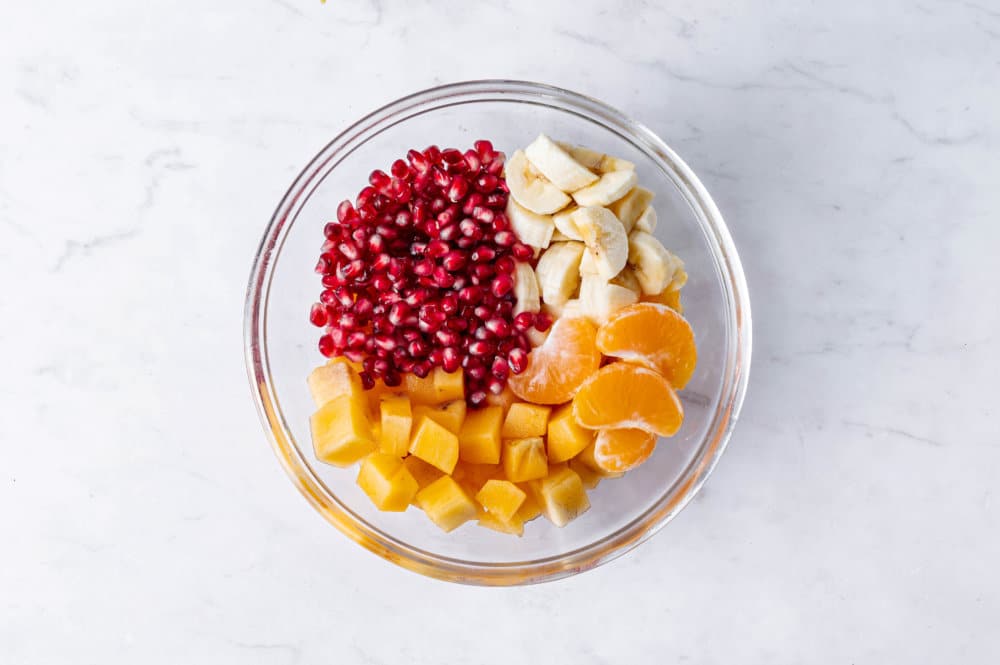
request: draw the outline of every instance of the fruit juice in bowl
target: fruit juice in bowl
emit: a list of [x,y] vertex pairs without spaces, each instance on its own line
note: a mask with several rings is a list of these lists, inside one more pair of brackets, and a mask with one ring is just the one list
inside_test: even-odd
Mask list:
[[458,581],[503,585],[550,579],[598,564],[648,536],[687,502],[721,452],[742,393],[749,339],[737,320],[748,315],[738,264],[716,212],[690,172],[653,136],[594,101],[530,84],[488,82],[442,89],[402,100],[343,134],[307,168],[275,216],[254,275],[248,311],[250,366],[279,455],[299,487],[331,522],[371,549],[414,570]]

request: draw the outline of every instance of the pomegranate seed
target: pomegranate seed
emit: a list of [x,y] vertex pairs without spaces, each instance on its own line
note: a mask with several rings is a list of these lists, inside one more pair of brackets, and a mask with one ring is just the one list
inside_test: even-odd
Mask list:
[[481,365],[472,365],[466,369],[465,372],[469,378],[476,381],[480,381],[487,377],[488,372],[487,368]]
[[439,366],[442,364],[444,352],[440,347],[436,347],[431,349],[431,350],[427,357],[427,361],[431,363],[434,366]]
[[375,379],[368,371],[364,371],[359,373],[359,377],[363,387],[366,390],[372,390],[375,386]]
[[458,247],[462,249],[468,249],[472,247],[476,242],[478,238],[474,237],[461,236],[454,242]]
[[508,363],[512,372],[519,374],[526,370],[528,363],[528,355],[526,351],[519,348],[515,348],[510,351],[507,356]]
[[508,198],[506,194],[502,192],[495,192],[485,197],[484,204],[495,209],[502,209],[506,208],[508,202]]
[[408,210],[402,210],[397,213],[393,219],[393,223],[398,228],[404,229],[412,226],[414,221],[414,217]]
[[419,276],[428,276],[434,273],[434,262],[429,259],[424,259],[414,264],[413,269],[413,273]]
[[426,148],[423,152],[424,155],[430,162],[435,164],[441,162],[441,152],[437,145],[431,145]]
[[475,329],[474,334],[475,339],[480,340],[489,340],[494,338],[495,336],[489,329],[484,326],[481,326]]
[[447,320],[446,325],[449,330],[453,330],[459,332],[466,330],[469,326],[468,321],[464,318],[458,317],[454,317]]
[[431,160],[423,154],[415,150],[410,149],[407,153],[407,159],[414,170],[418,173],[424,173],[430,169],[433,161]]
[[489,379],[488,386],[488,391],[495,395],[499,395],[503,392],[505,385],[504,381],[496,377]]
[[472,215],[474,209],[482,205],[484,201],[484,198],[482,194],[477,192],[472,192],[465,200],[462,207],[462,212],[466,215]]
[[478,206],[473,211],[472,216],[478,221],[485,224],[489,224],[493,222],[496,214],[492,209],[484,206]]
[[[503,167],[505,160],[501,158],[500,159],[499,152],[496,157],[487,165],[487,173],[491,175],[498,176],[502,173]],[[501,181],[499,185],[502,189],[506,184]]]
[[516,241],[516,237],[513,232],[506,230],[497,232],[494,236],[494,242],[502,247],[511,247]]
[[494,276],[494,269],[492,265],[488,264],[480,264],[473,267],[472,272],[472,276],[476,278],[482,282]]
[[459,175],[455,175],[451,180],[451,182],[447,190],[447,198],[453,202],[456,203],[462,200],[468,192],[469,184],[463,176]]
[[475,317],[483,321],[485,321],[492,317],[493,311],[489,306],[482,305],[475,307],[473,314]]
[[469,286],[461,289],[458,293],[459,300],[465,303],[476,303],[482,298],[482,292],[480,288],[475,286]]
[[364,345],[368,337],[366,332],[358,330],[349,332],[346,339],[346,346],[351,349],[361,349]]
[[314,269],[315,272],[319,274],[329,273],[333,264],[329,258],[325,255],[321,255]]
[[458,294],[454,292],[449,292],[442,297],[440,303],[441,308],[444,313],[450,315],[454,314],[458,311],[459,305]]
[[491,293],[497,297],[501,297],[510,292],[514,286],[514,281],[510,275],[504,274],[496,277],[490,286]]
[[344,307],[351,307],[354,303],[354,294],[346,287],[340,287],[335,290],[336,300]]
[[426,342],[419,340],[414,340],[407,345],[406,350],[409,355],[415,358],[421,358],[427,355],[429,348]]
[[504,256],[497,260],[495,264],[496,273],[510,274],[514,272],[516,267],[515,261],[510,256]]
[[490,354],[493,350],[493,345],[486,341],[481,340],[477,340],[469,344],[468,350],[472,355],[482,356]]
[[431,364],[426,361],[421,361],[413,364],[411,371],[413,374],[420,378],[424,378],[429,375],[432,368]]
[[396,387],[401,385],[402,380],[400,374],[395,371],[391,370],[384,375],[383,380],[386,386],[391,387]]
[[355,314],[361,319],[367,319],[372,313],[374,309],[374,305],[373,301],[366,297],[359,297],[356,301],[354,307]]
[[516,347],[516,340],[509,338],[499,341],[497,348],[497,352],[501,354],[506,354]]
[[535,329],[541,332],[544,332],[552,326],[553,320],[551,316],[544,312],[540,312],[535,316],[534,325]]
[[375,170],[370,174],[369,179],[370,184],[376,189],[381,191],[387,188],[391,181],[391,177],[387,174],[380,170]]
[[335,273],[330,275],[325,275],[321,278],[321,282],[324,287],[328,289],[334,288],[343,284],[343,282]]
[[485,321],[485,328],[491,332],[494,335],[501,338],[507,337],[511,331],[511,325],[502,318],[495,317]]
[[478,225],[471,218],[460,221],[459,228],[464,236],[478,239],[482,237],[482,232]]
[[524,261],[530,260],[534,255],[534,251],[530,246],[520,243],[516,243],[511,249],[513,256],[517,259]]
[[403,159],[398,159],[393,162],[390,171],[392,176],[398,179],[409,180],[412,176],[412,171]]
[[467,264],[468,260],[466,253],[458,250],[452,250],[443,256],[441,263],[442,266],[449,271],[454,272],[462,269]]
[[[432,182],[437,187],[443,189],[450,187],[452,179],[450,175],[443,170],[434,167],[431,172]],[[445,199],[441,199],[442,203]]]
[[461,361],[460,351],[455,347],[445,347],[442,351],[440,364],[445,371],[449,373],[456,371],[460,367]]
[[473,251],[470,256],[471,260],[476,263],[480,263],[492,261],[496,256],[496,251],[491,247],[484,245],[478,245]]
[[523,332],[531,328],[535,320],[535,314],[532,312],[522,312],[514,317],[513,325],[516,330]]
[[388,321],[395,326],[399,326],[403,324],[404,320],[410,315],[411,311],[410,307],[404,302],[398,302],[391,306],[388,315]]
[[372,261],[371,265],[373,271],[381,273],[387,270],[391,263],[392,259],[390,255],[385,253],[379,253]]
[[344,357],[353,362],[361,362],[365,356],[363,351],[359,350],[349,349],[343,353]]
[[469,395],[468,400],[471,406],[478,407],[485,403],[487,396],[485,392],[480,390],[472,393]]
[[390,290],[392,287],[392,280],[387,275],[377,274],[371,280],[371,286],[377,291],[381,292]]
[[491,225],[492,230],[495,232],[499,232],[508,231],[510,228],[510,224],[508,219],[504,213],[497,213]]
[[450,242],[458,238],[461,233],[460,228],[458,224],[452,224],[452,225],[441,228],[439,235],[439,239]]
[[487,193],[493,192],[497,187],[499,183],[499,179],[495,176],[487,173],[478,177],[474,183],[474,187],[478,192]]
[[480,157],[491,154],[495,151],[492,144],[489,140],[478,140],[474,142],[474,149],[476,150]]
[[320,337],[318,347],[321,354],[327,357],[333,356],[336,351],[333,341],[330,335],[327,334]]
[[439,258],[445,255],[449,252],[449,247],[448,243],[441,240],[433,240],[427,244],[426,252],[426,256],[433,259],[435,258]]
[[402,337],[404,341],[408,343],[419,340],[422,340],[422,336],[417,330],[411,329],[404,329],[402,332]]
[[510,369],[508,364],[501,358],[495,358],[491,365],[491,371],[493,375],[499,379],[504,380],[508,378]]
[[477,152],[473,150],[468,150],[463,154],[466,165],[471,172],[478,172],[480,169],[482,164],[481,159]]
[[328,320],[328,314],[325,305],[317,302],[312,305],[310,313],[310,320],[312,324],[318,327],[322,327],[326,325]]

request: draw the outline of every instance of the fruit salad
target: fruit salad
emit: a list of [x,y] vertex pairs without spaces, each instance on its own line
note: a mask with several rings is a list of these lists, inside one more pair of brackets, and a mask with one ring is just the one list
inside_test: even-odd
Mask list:
[[642,186],[634,164],[595,150],[557,141],[543,134],[508,158],[488,141],[477,141],[472,148],[411,150],[385,172],[376,169],[354,201],[345,200],[327,225],[317,269],[323,292],[310,311],[310,322],[323,330],[317,347],[328,360],[309,375],[307,383],[317,408],[310,423],[316,458],[337,467],[359,466],[356,482],[379,510],[399,512],[415,506],[447,533],[470,521],[502,533],[522,535],[526,523],[542,515],[560,528],[589,510],[588,492],[604,479],[620,477],[652,456],[660,437],[674,436],[683,425],[683,407],[677,395],[695,372],[697,356],[694,332],[682,315],[680,292],[687,278],[683,262],[653,236],[657,221],[652,192]]

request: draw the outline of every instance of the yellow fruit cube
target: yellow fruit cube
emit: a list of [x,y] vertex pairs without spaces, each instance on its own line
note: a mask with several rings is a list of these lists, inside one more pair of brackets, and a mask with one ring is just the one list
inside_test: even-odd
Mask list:
[[393,455],[376,452],[365,458],[361,466],[357,479],[358,484],[380,510],[398,512],[405,511],[419,490],[418,484],[401,459]]
[[544,441],[539,437],[528,438],[505,441],[503,445],[503,466],[505,474],[508,480],[517,483],[545,477],[549,473]]
[[581,479],[572,469],[564,466],[555,468],[547,477],[533,482],[534,492],[541,506],[543,514],[556,526],[562,527],[589,509],[590,504]]
[[535,519],[540,516],[542,512],[541,507],[529,483],[525,483],[517,486],[526,494],[525,500],[515,515],[515,520],[519,520],[525,523]]
[[552,409],[548,406],[519,402],[511,405],[506,415],[501,432],[501,436],[506,439],[526,438],[546,435],[548,420]]
[[431,375],[434,388],[436,403],[448,402],[458,400],[465,401],[464,386],[464,371],[460,368],[454,372],[450,373],[446,372],[442,367],[436,367]]
[[371,427],[373,439],[375,441],[377,449],[381,446],[382,434],[381,420],[377,418],[371,421]]
[[376,379],[374,387],[368,390],[364,390],[364,394],[368,402],[369,408],[375,419],[380,419],[380,405],[383,397],[396,395],[402,393],[400,387],[392,388],[385,386],[381,379]]
[[498,464],[474,464],[466,462],[460,460],[451,474],[454,479],[472,496],[478,493],[485,483],[492,479],[501,479],[505,477],[502,467]]
[[436,525],[446,532],[450,532],[467,521],[475,518],[477,514],[476,503],[471,499],[454,479],[449,476],[445,475],[419,491],[416,496],[416,505],[422,509]]
[[487,392],[486,399],[486,403],[491,406],[500,406],[506,412],[514,402],[518,401],[518,399],[509,386],[506,386],[502,392],[498,395],[496,395],[491,392]]
[[344,358],[334,358],[328,364],[315,368],[306,379],[314,401],[317,407],[321,407],[334,399],[343,395],[360,395],[363,390],[359,377]]
[[568,463],[569,467],[575,471],[580,478],[585,488],[589,490],[597,487],[600,482],[604,477],[600,472],[591,468],[578,457],[573,459]]
[[514,516],[526,498],[526,493],[509,480],[488,480],[482,487],[476,495],[476,499],[487,512],[505,522],[509,522]]
[[479,464],[496,464],[500,462],[501,444],[500,434],[504,415],[502,407],[497,406],[490,406],[468,414],[459,432],[460,456],[463,461]]
[[459,444],[457,436],[432,419],[425,416],[418,421],[410,443],[409,452],[439,469],[445,473],[450,474],[454,468],[459,456]]
[[577,424],[572,411],[572,404],[567,404],[555,412],[548,424],[547,453],[550,462],[556,463],[566,461],[576,456],[594,441],[594,432],[583,428]]
[[400,458],[406,455],[409,447],[413,416],[409,398],[405,396],[385,395],[380,404],[380,422],[381,435],[379,439],[379,448],[381,452],[393,455]]
[[395,389],[400,393],[408,395],[412,404],[428,404],[432,405],[438,403],[437,394],[434,384],[433,374],[429,374],[427,377],[421,378],[413,374],[410,373],[402,375],[402,385]]
[[419,420],[421,416],[425,416],[429,417],[446,428],[453,433],[458,434],[466,416],[467,408],[466,401],[463,399],[436,406],[428,405],[417,405],[413,410],[414,420]]
[[500,519],[496,516],[484,510],[479,512],[478,524],[483,527],[502,533],[515,535],[519,537],[523,535],[524,525],[524,521],[520,519],[515,515],[512,519],[506,522]]
[[310,421],[313,445],[317,458],[324,462],[338,466],[348,466],[356,462],[371,452],[376,446],[365,403],[361,396],[342,395],[327,403],[312,415]]
[[443,474],[440,470],[417,457],[413,455],[409,455],[402,462],[414,478],[421,489],[425,487],[442,476]]

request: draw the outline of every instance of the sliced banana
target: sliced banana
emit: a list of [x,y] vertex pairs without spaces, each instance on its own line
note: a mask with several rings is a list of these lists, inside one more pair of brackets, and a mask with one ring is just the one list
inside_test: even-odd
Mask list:
[[592,255],[589,251],[584,253],[579,268],[581,275],[588,274],[599,274]]
[[652,295],[661,293],[673,281],[675,273],[679,270],[683,273],[683,262],[669,251],[650,233],[643,231],[633,231],[629,237],[629,263],[633,268],[641,286],[643,293]]
[[527,159],[551,182],[565,192],[571,192],[582,188],[598,180],[598,176],[578,162],[545,134],[540,134],[524,151]]
[[654,233],[657,223],[657,216],[655,210],[651,205],[643,211],[635,222],[632,230],[638,230],[650,233]]
[[515,281],[514,291],[516,302],[514,309],[515,315],[525,311],[536,312],[540,310],[540,299],[538,283],[535,272],[528,263],[516,262],[514,275]]
[[568,300],[562,308],[559,316],[565,318],[580,318],[586,316],[581,302],[579,298]]
[[642,293],[641,285],[632,268],[627,266],[616,276],[610,281],[611,283],[628,289],[634,292],[638,295]]
[[535,248],[547,248],[551,242],[552,236],[555,230],[555,226],[551,216],[534,213],[516,202],[513,197],[508,197],[506,213],[512,229],[521,242]]
[[557,229],[554,233],[551,239],[552,243],[560,242],[564,242],[574,240],[568,236],[567,236]]
[[587,168],[600,173],[606,173],[614,171],[635,170],[635,165],[625,160],[607,155],[591,149],[562,142],[556,143],[575,160]]
[[599,275],[584,275],[581,281],[579,302],[585,315],[599,325],[605,323],[613,313],[626,306],[637,302],[639,297],[637,293],[625,287],[610,283]]
[[556,213],[552,217],[557,231],[561,233],[568,239],[580,241],[583,239],[579,231],[572,220],[572,215],[579,209],[576,205],[572,205]]
[[505,175],[510,194],[520,205],[537,214],[550,214],[565,207],[570,201],[570,197],[550,182],[532,166],[522,150],[516,150],[505,165]]
[[636,185],[637,177],[634,170],[607,172],[596,182],[571,194],[579,206],[607,206],[626,195]]
[[628,260],[629,250],[628,237],[622,224],[609,209],[601,207],[593,206],[581,208],[573,214],[572,220],[582,237],[593,260],[597,273],[607,280],[611,279],[624,268]]
[[539,260],[535,270],[542,301],[549,305],[558,306],[564,305],[574,294],[579,286],[580,278],[580,261],[585,252],[585,245],[580,242],[571,241],[552,244]]
[[611,204],[609,207],[621,221],[627,232],[631,231],[639,217],[649,206],[655,196],[653,192],[640,186],[635,186],[625,196]]

